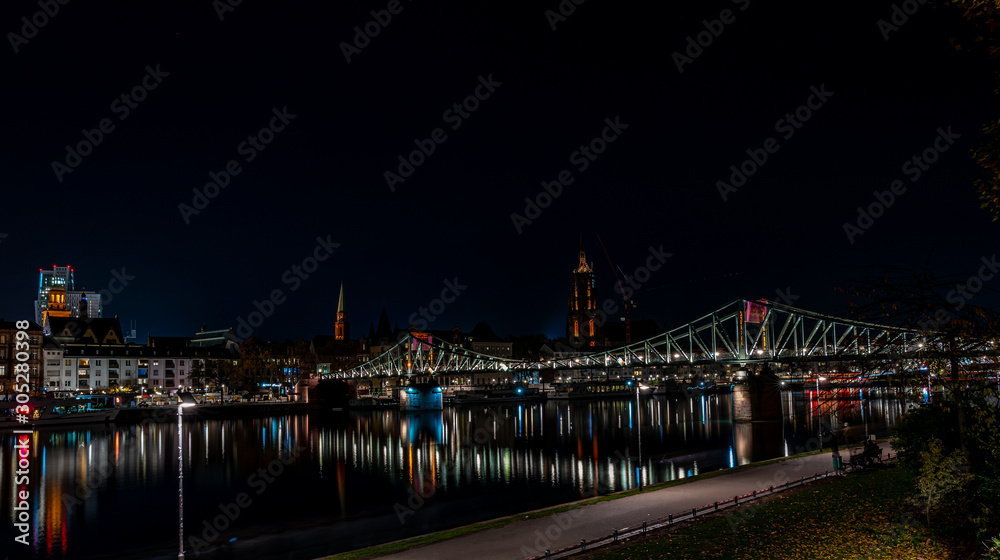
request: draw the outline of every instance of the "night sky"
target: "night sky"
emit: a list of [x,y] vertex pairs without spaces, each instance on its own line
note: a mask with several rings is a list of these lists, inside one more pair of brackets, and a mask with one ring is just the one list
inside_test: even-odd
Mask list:
[[[614,297],[612,269],[596,237],[599,233],[614,264],[630,274],[645,264],[651,248],[672,254],[642,285],[633,316],[676,327],[738,297],[775,299],[789,288],[797,306],[824,312],[840,312],[845,300],[833,289],[843,279],[872,277],[872,266],[927,264],[940,273],[970,273],[996,251],[997,225],[979,208],[972,181],[981,174],[968,155],[982,140],[981,125],[998,114],[994,74],[979,55],[955,53],[948,39],[968,31],[954,12],[924,5],[885,40],[877,22],[893,13],[891,2],[849,2],[788,6],[749,0],[658,4],[589,0],[557,20],[560,2],[400,2],[331,3],[246,0],[234,7],[221,1],[75,2],[65,4],[24,42],[8,36],[2,51],[4,109],[0,118],[0,317],[31,318],[39,268],[71,264],[78,289],[105,290],[117,270],[134,279],[105,306],[105,315],[137,322],[140,341],[148,334],[178,336],[235,325],[278,289],[282,302],[253,334],[277,340],[332,334],[338,285],[344,282],[353,337],[365,334],[383,306],[400,327],[457,279],[462,289],[428,327],[470,329],[484,319],[500,334],[564,334],[568,283],[581,235],[603,299]],[[896,180],[907,189],[852,242],[844,228]],[[16,0],[2,6],[3,31],[18,33],[40,8],[36,1]],[[751,155],[767,161],[724,199],[719,187]],[[417,146],[434,147],[402,182],[385,179]],[[337,245],[308,277],[291,278],[318,247],[318,238]],[[195,197],[228,167],[239,171],[203,205]],[[941,128],[946,133],[926,170],[904,163],[933,146]],[[553,201],[538,195],[565,170],[566,185]],[[550,204],[525,217],[525,196]],[[604,133],[599,155],[577,152]],[[66,150],[82,143],[88,154],[77,161]],[[366,25],[378,35],[354,41]]]

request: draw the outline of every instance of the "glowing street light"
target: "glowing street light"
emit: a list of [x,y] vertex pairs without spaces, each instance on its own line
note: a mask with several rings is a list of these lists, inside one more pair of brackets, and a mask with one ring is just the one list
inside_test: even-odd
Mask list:
[[819,387],[819,381],[826,381],[827,378],[823,377],[817,376],[816,385],[816,400],[817,422],[817,427],[818,431],[820,448],[822,449],[822,428],[819,421],[820,415]]
[[183,412],[184,408],[194,406],[197,404],[191,393],[178,393],[179,400],[177,413],[178,425],[178,461],[179,517],[179,551],[178,560],[184,560],[184,545],[183,538],[184,534],[183,523],[183,439],[182,430]]
[[637,421],[638,457],[638,466],[636,470],[637,480],[640,492],[642,491],[642,469],[641,438],[641,412],[639,396],[640,390],[646,390],[651,387],[646,386],[639,383],[635,383],[636,393],[636,401],[637,405],[636,409]]

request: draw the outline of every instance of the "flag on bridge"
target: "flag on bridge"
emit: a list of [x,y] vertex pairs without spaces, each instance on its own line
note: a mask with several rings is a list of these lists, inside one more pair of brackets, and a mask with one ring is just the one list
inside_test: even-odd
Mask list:
[[747,301],[746,306],[745,323],[763,323],[768,308],[763,304]]

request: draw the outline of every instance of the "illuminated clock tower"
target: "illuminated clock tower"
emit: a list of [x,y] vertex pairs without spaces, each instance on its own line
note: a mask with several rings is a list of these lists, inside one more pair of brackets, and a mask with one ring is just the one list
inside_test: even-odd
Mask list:
[[571,276],[568,298],[569,308],[567,322],[567,336],[571,345],[576,346],[595,346],[598,335],[597,315],[598,309],[598,301],[594,275],[592,265],[587,263],[581,238],[578,264]]
[[347,316],[343,284],[341,283],[336,316],[335,331],[335,340],[349,340],[349,324]]

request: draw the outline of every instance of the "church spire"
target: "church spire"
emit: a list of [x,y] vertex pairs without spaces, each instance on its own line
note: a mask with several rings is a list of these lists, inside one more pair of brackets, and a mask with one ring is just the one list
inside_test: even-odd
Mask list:
[[583,238],[582,233],[580,237],[579,256],[579,260],[578,265],[574,272],[577,273],[592,273],[593,271],[591,265],[587,263],[586,257],[583,245]]
[[336,316],[335,331],[335,340],[349,340],[349,324],[347,320],[347,316],[345,299],[343,283],[341,282]]

